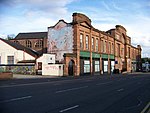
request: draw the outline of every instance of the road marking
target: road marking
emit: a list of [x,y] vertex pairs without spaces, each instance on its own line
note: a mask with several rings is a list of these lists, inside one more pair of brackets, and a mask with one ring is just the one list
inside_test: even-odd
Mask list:
[[112,83],[112,81],[111,82],[99,83],[95,85],[100,85]]
[[121,88],[122,89],[116,90],[119,92],[125,90]]
[[35,82],[37,83],[33,82],[35,83],[22,84],[8,85],[4,85],[2,86],[1,84],[0,88],[4,88],[15,87],[25,86],[36,85],[49,84],[56,83],[54,84],[58,83],[62,83],[76,81],[82,81],[84,79],[74,79],[72,80],[62,80],[49,82],[41,82],[39,83]]
[[[141,113],[149,113],[150,111],[150,101],[144,108],[141,112]],[[146,111],[147,111],[148,112],[146,112]]]
[[75,105],[75,106],[70,107],[59,111],[60,113],[65,112],[69,110],[75,109],[75,108],[79,107],[79,105]]
[[70,91],[81,89],[89,87],[87,86],[82,86],[84,87],[79,87],[67,89],[58,91],[54,92],[56,93],[60,93]]
[[31,98],[33,96],[24,96],[26,97],[21,97],[12,99],[1,101],[0,102],[1,103],[5,103],[15,101],[27,99]]

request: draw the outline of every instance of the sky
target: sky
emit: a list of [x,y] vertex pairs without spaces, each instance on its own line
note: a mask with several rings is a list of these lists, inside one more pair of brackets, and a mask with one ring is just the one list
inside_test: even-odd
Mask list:
[[8,34],[9,35],[17,35],[18,33],[27,32],[40,32],[47,31],[47,28],[54,25],[59,21],[57,20],[63,19],[67,22],[72,22],[72,14],[75,12],[82,13],[86,15],[92,20],[92,24],[95,28],[100,30],[102,31],[106,31],[110,29],[115,28],[115,25],[121,25],[125,27],[127,31],[127,35],[131,37],[131,42],[133,46],[141,45],[142,47],[142,57],[150,57],[150,0],[0,0],[0,37],[2,38],[6,38]]

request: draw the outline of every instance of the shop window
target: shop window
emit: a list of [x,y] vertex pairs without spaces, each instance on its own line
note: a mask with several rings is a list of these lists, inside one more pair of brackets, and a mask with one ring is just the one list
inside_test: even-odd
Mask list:
[[104,72],[108,72],[108,61],[104,61]]
[[14,56],[7,56],[7,63],[10,64],[14,64]]
[[86,60],[84,62],[84,73],[89,73],[90,71],[90,61]]
[[95,61],[95,72],[99,72],[100,70],[99,61]]
[[27,40],[26,43],[26,47],[31,48],[32,48],[32,44],[31,41]]
[[43,41],[42,40],[38,40],[35,44],[35,47],[38,48],[42,48],[43,46]]

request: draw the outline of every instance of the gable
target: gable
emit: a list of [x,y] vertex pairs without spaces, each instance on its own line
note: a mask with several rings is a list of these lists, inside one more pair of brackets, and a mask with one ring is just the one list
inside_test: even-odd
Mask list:
[[83,23],[80,23],[80,25],[86,27],[90,28],[92,27],[85,22],[81,22]]
[[16,51],[17,49],[13,47],[1,40],[0,39],[0,44],[1,48],[0,46],[0,52],[12,51]]
[[60,21],[55,25],[54,29],[57,30],[59,30],[67,26],[67,25],[64,21]]

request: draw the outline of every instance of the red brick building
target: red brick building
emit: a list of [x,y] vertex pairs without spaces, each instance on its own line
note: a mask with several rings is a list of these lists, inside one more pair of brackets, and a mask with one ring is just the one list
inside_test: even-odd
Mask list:
[[115,71],[117,72],[121,72],[125,71],[129,72],[139,70],[141,69],[141,46],[139,45],[135,47],[131,45],[131,38],[126,34],[127,30],[122,26],[120,25],[116,25],[114,29],[111,29],[105,32],[97,29],[92,26],[91,21],[86,15],[78,13],[73,13],[73,19],[71,23],[68,23],[63,20],[59,20],[59,21],[56,25],[49,27],[48,28],[48,32],[26,33],[19,33],[13,41],[17,43],[19,43],[36,51],[43,53],[46,49],[48,53],[55,53],[56,57],[57,63],[63,63],[64,65],[64,75],[72,75],[76,76],[90,74],[103,74],[107,73],[109,74]]
[[11,41],[22,45],[26,47],[36,51],[40,53],[46,52],[47,44],[47,32],[31,32],[27,33],[20,33],[13,39],[11,39]]
[[[91,25],[91,21],[88,17],[83,14],[78,13],[74,13],[73,16],[72,26],[73,30],[73,52],[68,54],[66,53],[64,54],[65,64],[64,74],[67,75],[70,73],[73,73],[73,75],[80,75],[88,73],[93,74],[97,74],[110,73],[114,71],[114,69],[120,72],[126,71],[128,72],[135,71],[141,68],[141,46],[139,45],[135,47],[131,45],[131,39],[126,33],[126,29],[122,26],[117,24],[115,29],[111,29],[107,32],[103,32],[95,28]],[[69,72],[71,70],[74,72]]]

